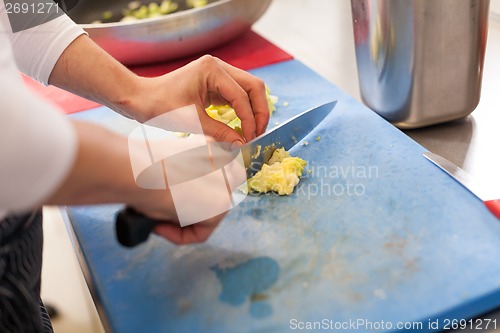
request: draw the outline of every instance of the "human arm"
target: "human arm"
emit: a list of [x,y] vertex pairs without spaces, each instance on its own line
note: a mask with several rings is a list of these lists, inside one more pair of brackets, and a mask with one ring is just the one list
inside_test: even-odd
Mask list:
[[68,46],[57,62],[50,76],[49,83],[106,105],[119,113],[143,122],[161,114],[192,104],[196,104],[204,134],[214,137],[218,141],[233,142],[238,141],[245,143],[235,131],[212,119],[204,113],[204,108],[211,104],[231,104],[242,121],[242,128],[245,140],[249,141],[264,132],[269,119],[269,112],[263,81],[246,72],[231,66],[214,57],[208,56],[203,57],[178,70],[156,78],[144,78],[135,75],[105,52],[86,36],[81,36]]
[[90,123],[72,122],[67,118],[59,114],[48,104],[23,90],[22,83],[14,71],[9,72],[1,71],[4,75],[0,79],[0,96],[3,103],[0,113],[2,120],[0,124],[0,185],[0,213],[12,213],[36,208],[46,204],[61,205],[116,203],[124,203],[147,215],[163,221],[155,230],[158,234],[175,243],[180,244],[205,241],[223,216],[221,215],[208,219],[204,222],[181,228],[176,213],[168,187],[163,190],[152,190],[142,188],[136,184],[132,171],[127,138]]
[[221,214],[196,225],[180,228],[169,189],[158,191],[145,189],[136,185],[131,169],[127,138],[121,136],[92,124],[70,122],[69,118],[63,116],[48,103],[27,91],[20,78],[13,60],[9,43],[5,35],[0,35],[0,97],[2,104],[0,112],[0,218],[6,214],[33,209],[46,204],[58,204],[63,205],[105,203],[124,203],[150,216],[161,219],[164,223],[156,229],[157,233],[177,244],[202,241],[208,237],[222,217]]
[[[120,202],[163,222],[155,227],[155,232],[161,236],[176,244],[184,244],[204,241],[208,238],[225,214],[220,215],[204,220],[203,222],[184,227],[180,227],[171,193],[168,188],[163,190],[144,189],[137,185],[132,170],[127,139],[119,135],[94,124],[79,122],[73,122],[78,144],[77,153],[73,165],[60,187],[45,200],[44,204],[59,205],[99,204]],[[210,197],[197,197],[203,200],[210,200]],[[196,206],[196,200],[191,203]],[[143,157],[148,160],[148,155]],[[101,142],[106,142],[105,146]]]
[[[202,57],[181,69],[157,78],[144,78],[136,76],[94,43],[85,35],[83,30],[65,15],[60,16],[45,23],[23,31],[12,33],[4,5],[0,1],[0,28],[10,39],[18,67],[26,74],[45,84],[50,84],[103,104],[122,114],[142,122],[178,108],[196,104],[204,134],[214,137],[218,141],[232,142],[249,140],[265,131],[269,117],[269,113],[264,84],[260,79],[210,56]],[[231,104],[242,121],[242,128],[244,139],[233,130],[217,122],[206,115],[203,109],[211,104]]]
[[[62,52],[58,43],[52,44],[51,52],[29,53],[29,46],[33,31],[25,31],[14,36],[8,34],[14,46],[14,53],[27,52],[30,57],[25,57],[18,62],[27,74],[31,74],[44,83],[49,83],[47,70],[55,56],[60,50],[63,54],[57,57],[54,68],[50,72],[50,83],[100,102],[124,114],[143,121],[172,110],[180,106],[195,104],[202,123],[204,133],[212,136],[220,141],[241,142],[242,138],[230,128],[209,118],[202,109],[209,104],[224,104],[228,102],[234,106],[243,123],[243,130],[247,140],[262,132],[267,124],[269,114],[262,81],[217,59],[208,56],[196,61],[180,70],[158,78],[150,79],[137,77],[95,45],[87,36],[81,36],[72,41]],[[33,207],[34,204],[57,203],[63,204],[107,202],[123,202],[132,206],[150,216],[165,219],[161,214],[165,210],[155,211],[149,202],[137,203],[131,196],[126,200],[114,197],[113,194],[122,195],[127,191],[113,192],[112,184],[106,183],[108,187],[99,185],[104,180],[97,174],[93,174],[96,164],[86,163],[92,170],[89,174],[96,183],[88,181],[82,182],[82,173],[78,168],[81,163],[97,160],[82,157],[82,161],[74,164],[67,179],[63,184],[53,183],[59,179],[52,179],[49,185],[43,182],[36,183],[40,188],[49,189],[57,187],[58,191],[48,201],[45,193],[37,193],[29,203],[22,201],[22,208]],[[182,242],[194,239],[203,239],[203,235],[208,235],[221,216],[210,219],[210,223],[197,224],[182,229],[172,220],[158,228],[157,232],[166,236],[172,235],[173,229],[178,231],[172,240]],[[51,58],[46,68],[38,65],[31,68],[31,59],[37,60]],[[59,37],[51,32],[47,35],[38,35],[41,39],[50,41],[51,37]],[[40,105],[31,105],[32,111],[40,111]],[[22,187],[17,192],[21,195],[30,189]],[[95,143],[99,146],[108,141],[103,138]],[[45,165],[46,169],[57,167],[57,162],[54,166]],[[7,93],[10,97],[23,98],[16,95]],[[77,29],[72,32],[77,35],[82,33]],[[63,22],[64,18],[58,19],[52,22]],[[159,209],[167,209],[162,202]],[[93,153],[98,153],[102,147],[98,147]],[[109,177],[115,177],[114,173],[108,173]],[[65,141],[53,139],[55,143]],[[14,206],[5,205],[9,210]],[[50,122],[49,117],[42,120]],[[25,128],[23,132],[31,132]],[[43,112],[38,116],[43,118]]]

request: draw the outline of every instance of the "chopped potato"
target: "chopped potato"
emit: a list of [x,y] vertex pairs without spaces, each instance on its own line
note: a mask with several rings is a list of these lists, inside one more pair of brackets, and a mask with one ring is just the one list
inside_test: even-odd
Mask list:
[[264,164],[261,170],[248,180],[248,185],[251,190],[261,193],[266,193],[270,191],[274,191],[280,195],[290,195],[293,191],[295,187],[299,182],[307,162],[299,157],[291,157],[289,153],[282,148],[280,148],[275,150],[268,164]]
[[[232,107],[228,105],[218,106],[210,105],[206,110],[207,114],[212,118],[226,124],[237,131],[238,133],[242,134],[241,125],[241,120],[237,116],[235,111]],[[275,105],[278,100],[277,96],[270,95],[270,91],[268,87],[266,87],[266,94],[268,102],[269,111],[271,117],[276,109]]]

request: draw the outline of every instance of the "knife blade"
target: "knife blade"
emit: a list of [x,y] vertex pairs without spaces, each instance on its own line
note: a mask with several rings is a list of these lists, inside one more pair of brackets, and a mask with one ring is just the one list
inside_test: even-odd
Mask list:
[[[313,130],[334,108],[337,102],[333,101],[319,106],[304,112],[288,120],[282,124],[259,136],[233,152],[241,151],[248,179],[261,169],[262,165],[268,161],[276,149],[281,148],[290,149]],[[124,246],[129,247],[135,246],[147,240],[157,223],[162,223],[164,222],[151,219],[130,207],[127,207],[119,212],[116,217],[115,229],[118,241]]]
[[477,197],[481,200],[493,215],[500,219],[500,199],[496,199],[490,200],[484,194],[485,192],[479,184],[473,180],[471,176],[462,169],[446,159],[438,155],[431,152],[425,152],[423,155],[430,161],[453,178]]
[[268,162],[274,151],[278,148],[290,149],[312,131],[334,108],[337,102],[333,101],[319,106],[309,110],[305,111],[298,115],[277,126],[242,146],[241,151],[244,163],[247,169],[247,178],[251,177],[262,168],[263,164]]

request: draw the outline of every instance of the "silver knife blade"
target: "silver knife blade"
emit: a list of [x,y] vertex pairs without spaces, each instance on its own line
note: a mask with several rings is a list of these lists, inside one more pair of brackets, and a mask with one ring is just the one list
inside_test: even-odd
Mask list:
[[286,151],[290,149],[314,129],[334,108],[337,101],[327,103],[304,112],[290,119],[242,146],[241,150],[244,162],[247,169],[247,177],[249,178],[261,169],[262,165],[268,161],[272,155],[275,149],[283,147]]
[[474,181],[470,175],[462,169],[454,164],[443,157],[438,155],[431,152],[425,152],[423,155],[430,161],[457,181],[463,186],[480,199],[484,201],[491,199],[486,195],[487,191],[481,187],[478,183]]

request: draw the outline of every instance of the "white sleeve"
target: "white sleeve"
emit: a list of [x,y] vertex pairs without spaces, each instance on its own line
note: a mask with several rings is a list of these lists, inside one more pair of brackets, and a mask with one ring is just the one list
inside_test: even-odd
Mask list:
[[5,34],[0,34],[0,207],[0,218],[8,212],[13,212],[33,208],[38,206],[55,192],[65,179],[73,164],[76,157],[77,147],[77,137],[69,120],[60,113],[51,105],[29,92],[25,87],[21,79],[15,64],[9,40]]
[[55,64],[62,53],[72,41],[86,32],[75,23],[66,15],[62,15],[48,22],[29,29],[13,33],[5,7],[4,1],[0,1],[0,33],[6,33],[10,40],[17,65],[20,70],[27,75],[48,86],[49,77]]

